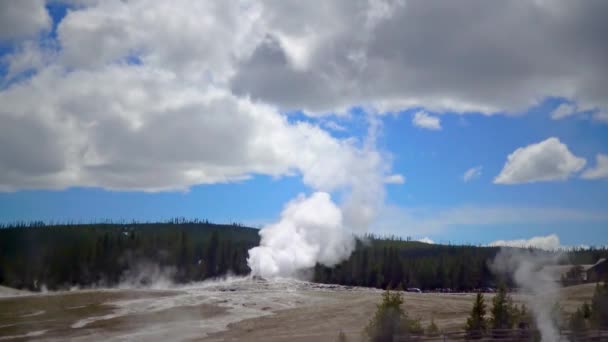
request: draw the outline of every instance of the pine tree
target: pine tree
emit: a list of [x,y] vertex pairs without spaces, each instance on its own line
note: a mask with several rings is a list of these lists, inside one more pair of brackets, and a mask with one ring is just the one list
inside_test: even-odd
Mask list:
[[591,304],[591,321],[594,328],[599,329],[604,329],[608,328],[608,283],[604,282],[604,285],[597,284]]
[[510,329],[513,323],[512,314],[512,308],[510,296],[507,293],[506,287],[502,284],[499,288],[497,293],[493,300],[493,306],[491,312],[492,316],[491,321],[491,328],[500,330],[501,329]]
[[467,320],[465,329],[467,332],[467,336],[472,339],[480,339],[486,331],[487,327],[487,322],[485,317],[486,311],[485,299],[482,293],[477,293],[472,310],[470,316]]

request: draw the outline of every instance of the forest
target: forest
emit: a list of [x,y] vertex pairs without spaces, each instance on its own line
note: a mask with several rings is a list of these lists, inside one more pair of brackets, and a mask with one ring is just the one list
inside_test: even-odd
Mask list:
[[[146,286],[162,277],[176,283],[185,283],[214,278],[229,274],[246,275],[250,272],[246,261],[248,250],[259,243],[258,230],[237,224],[216,224],[203,220],[172,219],[166,222],[146,223],[135,223],[47,224],[40,222],[0,225],[0,285],[36,291],[79,287],[114,286],[126,283],[137,286]],[[395,237],[380,237],[369,235],[357,240],[356,249],[349,259],[333,267],[318,265],[306,276],[317,282],[383,288],[405,288],[467,290],[496,286],[499,281],[509,283],[509,279],[497,279],[488,266],[500,248],[490,247],[428,244]],[[608,255],[608,249],[591,249],[567,250],[562,262],[576,264],[590,264]]]

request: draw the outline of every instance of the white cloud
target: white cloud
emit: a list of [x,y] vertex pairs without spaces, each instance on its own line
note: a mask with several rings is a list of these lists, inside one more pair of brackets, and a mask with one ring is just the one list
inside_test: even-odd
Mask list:
[[[602,3],[545,1],[526,2],[508,1],[495,4],[474,2],[463,5],[450,2],[408,1],[393,0],[375,1],[360,0],[323,2],[282,0],[264,2],[261,18],[267,36],[250,57],[241,61],[231,85],[234,91],[277,104],[281,110],[303,109],[308,113],[330,113],[361,104],[394,111],[423,107],[432,112],[480,112],[488,114],[521,112],[548,96],[562,97],[582,108],[606,109],[608,105],[607,78],[603,46],[604,37],[600,33],[608,30],[603,14],[607,5]],[[550,46],[541,43],[548,40],[557,43]]]
[[37,41],[27,40],[17,46],[14,52],[5,56],[3,58],[7,65],[7,70],[6,79],[11,79],[21,73],[29,71],[41,69],[43,67],[53,59],[54,52],[49,46],[40,46]]
[[581,177],[585,179],[593,179],[608,178],[608,155],[602,154],[596,154],[596,163],[595,167],[589,168],[582,173]]
[[593,119],[596,121],[604,123],[608,123],[608,111],[599,111],[593,114]]
[[8,40],[34,36],[39,32],[50,28],[51,23],[51,19],[46,10],[44,0],[20,0],[16,1],[0,1],[0,41],[4,40]]
[[323,121],[322,124],[322,126],[330,130],[338,132],[344,132],[348,130],[343,126],[334,121]]
[[481,176],[482,172],[482,166],[477,166],[471,168],[464,172],[463,179],[464,182],[468,182],[472,180]]
[[541,142],[518,148],[507,157],[507,161],[499,175],[494,180],[494,184],[513,184],[546,181],[565,180],[575,173],[581,170],[586,165],[586,160],[572,154],[566,145],[560,142],[559,138],[551,137]]
[[300,173],[305,183],[317,189],[332,190],[351,185],[360,178],[373,174],[382,177],[380,169],[385,167],[379,153],[372,149],[362,149],[355,146],[356,141],[335,139],[319,127],[304,123],[291,124],[273,107],[237,97],[224,90],[199,84],[189,84],[172,72],[145,66],[113,65],[98,71],[74,71],[67,74],[57,68],[45,69],[28,82],[16,85],[0,93],[0,141],[3,147],[0,151],[0,188],[7,190],[23,188],[62,188],[70,186],[97,186],[114,189],[149,190],[186,189],[193,184],[224,182],[242,179],[256,173],[278,176]]
[[432,116],[427,113],[423,111],[420,111],[415,113],[412,119],[412,124],[419,127],[431,130],[441,130],[440,118]]
[[214,84],[225,83],[235,71],[235,60],[249,56],[264,37],[261,18],[261,4],[255,1],[234,2],[230,1],[210,2],[206,1],[196,2],[181,0],[151,4],[145,0],[125,1],[100,1],[93,6],[70,12],[60,23],[58,29],[58,38],[62,47],[61,62],[71,67],[82,68],[97,68],[136,55],[148,66],[170,70],[188,80],[204,78],[208,82]]
[[[234,181],[259,173],[277,176],[301,174],[305,183],[321,190],[342,187],[369,176],[380,183],[390,172],[379,152],[350,139],[335,139],[318,125],[288,122],[281,112],[291,108],[311,112],[334,112],[357,105],[373,108],[434,108],[459,111],[480,111],[486,114],[521,110],[550,94],[576,100],[579,107],[605,109],[605,69],[595,49],[583,48],[603,41],[604,17],[589,15],[603,12],[585,3],[554,4],[550,6],[502,4],[500,8],[478,3],[475,11],[459,11],[460,6],[443,3],[428,6],[427,2],[373,1],[314,2],[257,0],[204,2],[181,0],[168,2],[72,0],[87,6],[72,7],[57,28],[56,54],[35,46],[37,39],[17,44],[17,52],[9,57],[9,77],[36,68],[35,74],[0,90],[0,189],[85,187],[147,190],[185,189],[194,184]],[[33,38],[52,24],[43,1],[0,1],[0,39]],[[469,25],[481,24],[489,40],[503,42],[500,49],[488,49],[485,40],[468,34],[477,30],[452,30],[454,26]],[[440,119],[423,112],[417,114],[421,127],[441,129]],[[551,23],[543,30],[529,30],[540,21],[529,21],[530,9]],[[572,32],[594,27],[583,39],[561,40],[563,31]],[[548,60],[542,43],[547,38],[562,42]],[[477,12],[502,20],[480,23],[469,15]],[[562,27],[558,13],[567,13],[573,27]],[[578,65],[585,65],[589,72],[580,74]],[[134,56],[142,65],[128,64]],[[518,51],[529,51],[524,59]],[[476,82],[469,82],[471,75],[476,75]],[[573,67],[572,60],[582,62]]]
[[555,234],[551,234],[546,236],[538,236],[527,239],[505,240],[497,240],[492,242],[487,245],[490,246],[501,246],[506,247],[529,248],[536,248],[546,250],[556,250],[564,247],[560,243],[559,237]]
[[551,113],[551,118],[555,120],[557,120],[565,118],[576,114],[577,113],[576,108],[576,106],[571,104],[565,103],[564,103],[560,105]]
[[404,184],[405,182],[405,178],[403,175],[399,174],[391,174],[393,175],[389,175],[384,178],[384,183],[387,184]]
[[415,241],[426,243],[429,244],[435,244],[435,242],[431,239],[427,237],[422,237],[424,238],[421,238]]

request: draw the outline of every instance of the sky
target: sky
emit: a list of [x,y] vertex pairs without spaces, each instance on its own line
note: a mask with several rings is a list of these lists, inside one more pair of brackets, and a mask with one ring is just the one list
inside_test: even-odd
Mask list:
[[51,222],[88,222],[108,219],[150,221],[179,217],[208,219],[214,222],[238,222],[260,228],[277,220],[283,208],[299,195],[326,191],[342,210],[347,227],[355,232],[394,235],[438,243],[533,245],[545,248],[608,245],[608,50],[603,32],[608,32],[606,1],[532,1],[476,2],[362,0],[334,1],[178,1],[166,2],[95,0],[47,1],[0,1],[0,222],[40,220]]

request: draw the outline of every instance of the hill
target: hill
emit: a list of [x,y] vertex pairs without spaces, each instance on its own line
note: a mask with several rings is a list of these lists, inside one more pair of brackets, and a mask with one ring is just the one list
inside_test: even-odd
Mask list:
[[[184,283],[212,278],[227,274],[245,275],[250,272],[246,262],[247,250],[259,244],[258,229],[236,225],[214,224],[206,221],[171,220],[167,222],[149,223],[114,223],[49,225],[38,223],[4,226],[0,227],[0,285],[35,291],[75,287],[114,286],[126,283],[146,286],[158,281]],[[317,282],[383,288],[390,287],[437,289],[444,291],[461,291],[494,286],[498,281],[487,266],[500,249],[495,247],[436,245],[393,238],[382,238],[370,235],[358,240],[356,249],[349,259],[331,268],[318,265],[304,276]],[[564,264],[588,264],[608,255],[605,249],[580,250],[565,252]]]

